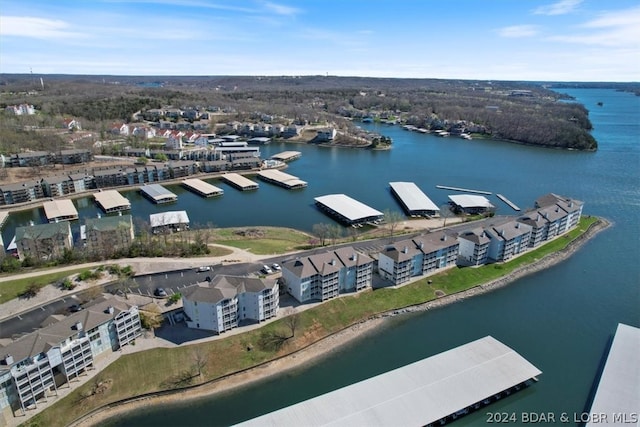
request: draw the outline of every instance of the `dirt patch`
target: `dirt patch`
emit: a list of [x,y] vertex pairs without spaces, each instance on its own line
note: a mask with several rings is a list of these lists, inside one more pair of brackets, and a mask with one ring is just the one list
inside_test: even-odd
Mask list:
[[249,238],[263,238],[265,235],[265,231],[256,228],[252,228],[250,229],[242,229],[236,230],[232,233],[234,234],[242,237]]

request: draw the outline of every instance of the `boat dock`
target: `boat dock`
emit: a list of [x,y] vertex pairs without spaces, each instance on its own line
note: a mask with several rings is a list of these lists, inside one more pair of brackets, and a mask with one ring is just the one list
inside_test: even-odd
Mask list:
[[56,200],[44,202],[43,206],[47,219],[49,223],[56,223],[60,221],[77,220],[78,218],[78,212],[70,199],[62,199],[60,200]]
[[384,218],[384,214],[344,194],[332,194],[314,198],[316,205],[331,216],[348,225],[359,226],[364,223],[372,223],[376,224]]
[[131,204],[129,200],[123,196],[116,190],[106,190],[95,193],[93,195],[96,202],[101,209],[106,213],[110,213],[127,210],[131,210]]
[[592,427],[598,425],[638,425],[638,417],[640,389],[640,364],[638,364],[638,355],[640,351],[640,328],[622,324],[618,324],[592,404],[586,427]]
[[227,183],[236,188],[243,191],[252,190],[256,190],[259,188],[259,184],[255,182],[250,180],[239,174],[235,173],[227,173],[222,175],[222,180]]
[[520,211],[521,209],[516,205],[512,202],[502,195],[497,193],[496,195],[499,199],[505,203],[514,210],[516,211]]
[[297,177],[283,172],[279,170],[273,169],[266,169],[268,170],[263,170],[258,173],[258,177],[263,181],[275,184],[287,189],[298,189],[303,188],[307,186],[307,182],[301,180]]
[[533,383],[542,372],[512,349],[490,336],[480,339],[348,386],[241,423],[240,426],[346,426],[418,426],[446,424],[471,412],[482,408]]
[[476,190],[463,188],[447,186],[440,185],[436,185],[436,188],[441,189],[456,191],[463,192],[481,194],[490,195],[493,193],[486,191],[480,190]]
[[439,215],[440,210],[438,206],[416,186],[416,184],[412,182],[390,182],[391,191],[392,193],[400,203],[407,214],[413,216],[434,216]]
[[278,160],[285,162],[289,162],[290,161],[295,160],[301,157],[301,152],[297,151],[285,151],[271,156],[271,159]]
[[150,224],[153,234],[159,234],[169,232],[177,232],[187,230],[189,230],[189,224],[190,220],[186,211],[182,210],[183,211],[170,211],[153,214],[150,215]]
[[0,211],[0,227],[2,227],[8,218],[9,214],[9,212],[5,211]]
[[162,186],[158,184],[151,184],[140,187],[140,191],[144,194],[143,195],[153,202],[157,204],[168,203],[177,201],[177,195],[171,192]]
[[224,193],[224,190],[199,179],[187,179],[182,181],[182,185],[189,190],[203,197],[209,197],[221,195]]

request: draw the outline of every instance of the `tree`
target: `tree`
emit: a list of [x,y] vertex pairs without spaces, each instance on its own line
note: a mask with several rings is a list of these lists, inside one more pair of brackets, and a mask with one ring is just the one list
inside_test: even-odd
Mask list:
[[446,225],[447,218],[452,218],[456,216],[454,212],[451,210],[451,206],[448,204],[446,204],[441,206],[440,211],[440,215],[443,219],[443,223],[442,227],[445,229]]
[[329,234],[330,226],[329,224],[321,223],[317,224],[312,225],[312,232],[317,236],[320,241],[320,246],[324,246],[327,238]]
[[339,225],[337,224],[333,224],[335,225],[329,225],[328,228],[328,235],[331,239],[332,243],[332,245],[335,245],[337,240],[342,237],[343,228]]
[[204,373],[204,369],[208,362],[208,356],[205,350],[202,346],[196,346],[192,352],[192,358],[194,363],[193,368],[195,373],[198,377],[202,378]]
[[399,223],[404,219],[404,215],[397,211],[385,210],[384,215],[385,221],[389,230],[391,236],[393,236],[395,230]]
[[140,310],[140,316],[141,326],[145,329],[150,330],[155,336],[155,329],[159,328],[162,324],[164,319],[162,315],[156,311],[146,310]]
[[301,318],[299,313],[292,308],[285,309],[284,317],[285,315],[284,322],[287,327],[288,327],[290,334],[289,338],[293,338],[297,329],[300,325]]

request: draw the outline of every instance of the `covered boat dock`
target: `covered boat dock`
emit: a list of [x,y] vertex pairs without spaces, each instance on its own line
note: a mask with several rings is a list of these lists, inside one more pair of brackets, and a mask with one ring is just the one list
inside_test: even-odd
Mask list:
[[168,203],[177,201],[177,195],[171,192],[162,186],[158,184],[151,184],[140,187],[140,191],[144,194],[143,195],[153,202],[157,204]]
[[60,221],[77,220],[78,218],[78,212],[70,199],[62,199],[60,200],[55,200],[44,202],[43,206],[45,214],[49,223],[56,223]]
[[155,234],[170,232],[176,232],[188,230],[190,221],[186,211],[182,210],[183,211],[169,211],[150,215],[150,224],[152,232]]
[[259,188],[259,184],[239,174],[235,173],[227,173],[222,175],[222,180],[227,183],[236,188],[243,191],[251,190],[255,190]]
[[287,162],[297,159],[301,157],[301,152],[297,151],[285,151],[271,156],[271,159],[280,161]]
[[391,191],[392,193],[400,203],[407,214],[413,216],[439,216],[440,209],[434,202],[420,190],[414,182],[390,182]]
[[224,193],[224,190],[199,179],[187,179],[182,181],[182,185],[189,190],[203,197],[209,197],[221,195]]
[[377,223],[383,219],[384,215],[383,213],[364,204],[344,194],[333,194],[318,197],[314,199],[317,206],[331,216],[348,225],[358,226],[364,223]]
[[473,214],[484,213],[492,210],[495,208],[486,197],[479,195],[464,194],[460,195],[449,195],[450,203],[454,206],[455,210],[469,214]]
[[267,169],[259,172],[258,175],[259,178],[267,182],[275,184],[287,189],[298,189],[303,188],[307,186],[307,182],[304,181],[295,176],[288,174],[276,169]]
[[638,363],[638,354],[640,354],[640,328],[622,324],[618,324],[600,380],[594,397],[586,426],[590,427],[603,424],[612,425],[638,425],[640,408],[640,363]]
[[102,210],[106,213],[110,213],[127,210],[131,210],[131,204],[129,200],[123,196],[116,190],[105,190],[93,194],[96,202]]
[[502,397],[524,388],[542,372],[512,349],[490,336],[480,339],[405,366],[239,424],[245,426],[420,426],[444,424],[485,406]]

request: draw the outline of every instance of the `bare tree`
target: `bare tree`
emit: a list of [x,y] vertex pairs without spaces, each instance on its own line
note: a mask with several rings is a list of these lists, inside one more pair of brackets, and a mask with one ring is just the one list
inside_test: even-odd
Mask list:
[[328,235],[331,239],[332,243],[332,245],[335,245],[337,240],[342,237],[343,229],[340,225],[336,224],[334,225],[329,225],[328,234]]
[[397,211],[385,210],[384,215],[385,221],[389,230],[391,236],[393,236],[395,230],[399,224],[404,218],[403,214]]
[[289,330],[290,334],[289,338],[293,338],[297,329],[299,328],[301,319],[299,313],[292,308],[285,309],[284,317],[285,315],[284,322]]
[[193,366],[194,371],[197,376],[202,379],[204,373],[204,369],[208,362],[208,356],[205,350],[202,346],[195,346],[192,352],[192,359],[194,363]]
[[320,223],[318,224],[314,224],[312,228],[312,232],[317,236],[320,241],[320,246],[324,246],[327,238],[329,234],[330,224]]

